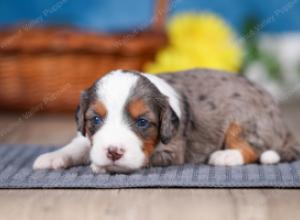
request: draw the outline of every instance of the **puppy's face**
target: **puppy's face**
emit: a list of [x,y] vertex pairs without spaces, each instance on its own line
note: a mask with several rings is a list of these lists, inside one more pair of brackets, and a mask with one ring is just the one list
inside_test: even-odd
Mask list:
[[[77,121],[78,129],[91,140],[92,146],[90,155],[92,163],[108,171],[115,172],[126,172],[141,168],[147,165],[156,145],[160,142],[167,144],[174,135],[178,127],[179,122],[178,113],[176,114],[170,104],[170,98],[174,99],[175,93],[170,86],[168,93],[162,94],[159,87],[169,87],[163,82],[158,83],[161,79],[150,80],[144,75],[134,73],[118,71],[114,71],[104,77],[83,93],[77,115]],[[167,88],[162,88],[165,92]],[[175,108],[180,108],[176,105]]]

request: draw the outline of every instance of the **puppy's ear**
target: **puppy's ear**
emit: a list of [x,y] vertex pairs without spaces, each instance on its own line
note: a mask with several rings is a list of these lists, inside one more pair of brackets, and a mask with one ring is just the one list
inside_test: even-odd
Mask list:
[[82,133],[82,134],[84,137],[86,132],[85,129],[85,114],[87,110],[89,104],[89,100],[88,95],[86,91],[83,91],[81,94],[80,98],[80,102],[77,108],[75,118],[77,126],[77,130]]
[[170,142],[170,141],[175,135],[178,130],[179,124],[179,119],[175,112],[174,113],[173,109],[168,105],[163,108],[161,113],[160,120],[160,139],[163,144],[166,144]]

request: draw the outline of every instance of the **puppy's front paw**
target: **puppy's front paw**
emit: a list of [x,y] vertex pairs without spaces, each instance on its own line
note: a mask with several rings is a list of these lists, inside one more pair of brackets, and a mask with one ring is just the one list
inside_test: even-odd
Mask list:
[[92,163],[90,166],[92,170],[92,172],[96,174],[100,173],[104,174],[102,173],[106,173],[106,170],[102,167],[95,165],[97,164]]
[[152,156],[150,161],[153,166],[167,166],[171,165],[174,157],[173,153],[168,151],[156,151]]
[[72,161],[71,157],[68,156],[60,153],[54,152],[50,153],[48,153],[40,155],[35,161],[33,165],[33,169],[64,169],[69,167],[72,165]]
[[220,166],[233,166],[240,165],[244,164],[244,160],[242,155],[239,150],[231,149],[226,149],[228,150],[223,150],[217,151],[211,154],[210,158],[208,163],[211,165]]

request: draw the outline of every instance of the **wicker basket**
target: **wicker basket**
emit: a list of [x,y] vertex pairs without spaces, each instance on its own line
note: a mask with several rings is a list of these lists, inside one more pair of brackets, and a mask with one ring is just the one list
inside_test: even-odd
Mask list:
[[155,14],[152,25],[146,30],[140,31],[136,30],[131,33],[126,33],[110,35],[80,32],[76,30],[63,28],[44,28],[27,30],[18,28],[0,33],[0,105],[1,109],[27,110],[31,112],[40,111],[63,111],[74,110],[78,102],[80,91],[88,86],[96,79],[100,77],[107,72],[114,69],[130,69],[141,70],[144,64],[154,58],[155,52],[166,44],[166,37],[163,29],[165,17],[167,10],[167,0],[157,0]]

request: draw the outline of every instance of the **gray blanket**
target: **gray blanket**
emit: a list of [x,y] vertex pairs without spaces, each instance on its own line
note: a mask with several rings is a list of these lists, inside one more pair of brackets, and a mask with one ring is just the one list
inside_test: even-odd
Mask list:
[[268,187],[293,188],[300,187],[300,161],[296,161],[291,163],[282,163],[278,165],[251,165],[232,167],[216,167],[205,165],[199,165],[189,164],[182,166],[175,166],[163,168],[159,167],[155,168],[141,170],[129,175],[119,174],[114,175],[104,174],[100,174],[96,175],[92,173],[89,167],[80,166],[65,170],[52,171],[48,170],[32,171],[32,164],[35,158],[42,153],[54,150],[54,147],[23,146],[9,145],[0,145],[0,188],[122,188],[157,187],[204,187],[219,188],[224,187],[228,188],[243,187]]

